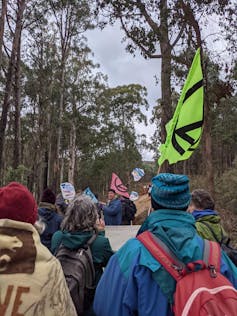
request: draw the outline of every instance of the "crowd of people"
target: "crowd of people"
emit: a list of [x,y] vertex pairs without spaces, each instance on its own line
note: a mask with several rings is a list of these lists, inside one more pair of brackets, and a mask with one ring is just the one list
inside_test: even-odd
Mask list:
[[[216,210],[214,201],[207,191],[200,189],[190,192],[188,176],[184,175],[162,173],[153,177],[149,193],[152,211],[142,224],[135,237],[128,240],[117,252],[113,251],[109,240],[105,235],[105,225],[131,225],[137,211],[135,205],[130,199],[117,195],[113,189],[108,190],[108,203],[95,203],[87,196],[79,194],[67,205],[61,196],[56,196],[54,192],[48,188],[44,190],[38,205],[29,190],[20,183],[14,182],[0,188],[0,315],[65,315],[130,316],[134,315],[149,316],[157,315],[168,316],[175,315],[178,294],[174,297],[179,280],[188,274],[196,275],[205,268],[210,272],[210,278],[206,276],[207,287],[212,288],[214,279],[219,280],[223,276],[226,281],[232,296],[228,295],[228,299],[223,300],[218,290],[218,303],[204,303],[206,313],[196,315],[223,315],[234,316],[233,309],[237,310],[237,268],[224,251],[220,251],[220,244],[224,243],[228,236],[222,225],[220,216]],[[150,244],[161,244],[168,253],[179,262],[182,268],[172,267],[178,274],[177,278],[167,270],[161,255],[157,258],[143,241],[149,231]],[[78,273],[79,261],[84,265],[91,263],[91,272],[85,267]],[[86,285],[78,284],[77,274]],[[211,251],[216,254],[215,261],[211,261]],[[214,295],[215,291],[207,290],[208,295]],[[94,277],[88,282],[90,272]],[[82,286],[85,290],[82,295]],[[205,240],[212,241],[208,244]]]

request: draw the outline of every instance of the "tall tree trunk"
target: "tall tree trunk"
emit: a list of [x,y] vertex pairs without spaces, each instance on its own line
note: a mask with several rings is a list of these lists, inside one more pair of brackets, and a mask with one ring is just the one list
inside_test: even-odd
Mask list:
[[68,181],[73,184],[74,184],[75,165],[76,157],[76,127],[74,122],[73,122],[71,127],[70,140],[70,157],[69,161],[68,176]]
[[61,68],[60,88],[60,89],[59,112],[58,117],[57,140],[56,145],[56,155],[54,165],[54,178],[53,182],[54,182],[56,189],[57,187],[58,189],[61,176],[60,175],[60,159],[61,149],[62,129],[62,122],[63,110],[64,98],[65,78],[65,65],[64,56],[62,57]]
[[44,164],[43,180],[43,189],[45,189],[48,185],[48,163],[49,159],[48,155],[48,151],[45,151]]
[[207,181],[207,186],[210,193],[213,197],[215,196],[214,179],[214,170],[213,166],[212,149],[212,142],[210,130],[211,123],[210,110],[210,104],[208,96],[208,80],[207,67],[205,67],[205,75],[206,87],[205,92],[206,90],[206,96],[204,99],[204,129],[203,133],[205,145],[204,148],[203,157],[205,162],[205,167],[204,171]]
[[[165,127],[166,123],[170,120],[172,114],[171,111],[172,108],[171,105],[171,49],[169,40],[168,27],[168,15],[167,0],[162,0],[160,3],[161,20],[160,25],[161,35],[160,42],[161,56],[162,54],[161,65],[161,118],[162,122],[161,129],[161,142],[164,143],[166,138],[166,132]],[[168,162],[164,162],[162,166],[162,170],[167,171],[173,168],[166,163]]]
[[207,187],[210,193],[213,197],[215,196],[214,181],[214,173],[212,159],[212,141],[210,131],[210,121],[211,120],[207,119],[209,114],[209,107],[206,103],[206,107],[205,115],[206,119],[205,120],[204,134],[205,146],[205,152],[204,152],[206,164],[204,165],[206,166],[205,170],[205,174],[207,181]]
[[17,49],[18,51],[19,39],[21,34],[22,24],[23,13],[25,8],[25,0],[19,0],[18,3],[18,8],[17,17],[14,35],[13,39],[12,46],[11,54],[8,67],[6,79],[6,83],[2,108],[2,111],[0,123],[0,179],[2,179],[3,165],[3,154],[4,150],[5,132],[7,124],[7,120],[9,107],[9,102],[12,90],[12,84],[15,64]]
[[64,152],[61,157],[60,169],[59,180],[60,185],[63,181],[64,183],[64,173],[65,161]]
[[2,65],[2,57],[3,53],[2,49],[3,45],[4,32],[5,26],[5,19],[7,11],[7,0],[2,0],[2,7],[0,21],[0,69]]
[[14,128],[14,149],[13,168],[15,168],[16,169],[19,165],[21,161],[21,133],[20,128],[21,130],[20,117],[21,108],[20,99],[21,92],[20,87],[20,78],[21,70],[20,66],[21,60],[21,35],[20,33],[19,39],[19,43],[18,43],[16,60],[15,69],[15,76],[14,95],[15,107]]

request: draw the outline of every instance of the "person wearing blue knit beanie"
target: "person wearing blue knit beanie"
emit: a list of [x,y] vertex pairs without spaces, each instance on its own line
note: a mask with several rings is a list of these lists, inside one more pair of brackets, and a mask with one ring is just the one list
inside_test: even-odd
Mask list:
[[156,204],[165,208],[175,209],[186,210],[189,204],[191,196],[189,188],[189,178],[185,175],[179,175],[168,173],[162,173],[152,178],[151,198],[154,204]]
[[[149,231],[154,234],[154,238],[158,237],[173,254],[182,262],[186,264],[203,259],[204,240],[196,233],[194,217],[186,211],[190,202],[191,196],[189,186],[189,179],[186,175],[166,173],[162,173],[152,177],[151,201],[152,207],[152,211],[141,226],[137,234],[137,238],[131,238],[112,256],[97,287],[94,302],[94,311],[97,316],[133,316],[137,315],[148,316],[174,316],[172,307],[173,301],[173,297],[176,287],[176,281],[153,256],[138,238],[144,232]],[[237,270],[226,255],[222,253],[221,262],[221,274],[225,275],[237,290]]]

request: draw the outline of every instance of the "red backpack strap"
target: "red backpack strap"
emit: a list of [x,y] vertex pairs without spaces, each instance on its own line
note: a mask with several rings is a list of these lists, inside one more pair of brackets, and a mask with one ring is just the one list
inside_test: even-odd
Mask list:
[[203,259],[206,264],[206,266],[210,269],[212,278],[213,277],[217,277],[216,276],[215,272],[220,272],[221,253],[221,251],[219,243],[213,241],[205,240],[204,238],[204,250]]
[[177,281],[182,278],[183,275],[185,271],[185,264],[178,260],[178,259],[161,240],[156,236],[149,231],[146,231],[137,236],[137,238],[149,251],[156,260],[165,268],[167,272],[169,272],[176,281]]

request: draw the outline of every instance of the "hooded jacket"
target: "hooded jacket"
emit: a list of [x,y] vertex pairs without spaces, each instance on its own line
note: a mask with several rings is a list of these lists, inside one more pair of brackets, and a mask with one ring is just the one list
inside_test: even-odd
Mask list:
[[40,202],[38,212],[39,215],[45,224],[45,228],[43,232],[40,236],[41,241],[50,251],[51,247],[51,240],[54,233],[60,229],[60,226],[63,218],[62,216],[57,214],[56,212],[56,208],[54,204],[44,202]]
[[196,222],[195,224],[198,234],[203,238],[209,240],[216,241],[220,243],[226,239],[228,239],[227,233],[225,231],[221,224],[221,219],[219,215],[216,211],[208,209],[206,209],[201,211],[197,210],[193,211],[192,214],[194,217]]
[[[126,242],[124,246],[115,254],[111,258],[101,279],[97,287],[94,302],[94,311],[97,316],[131,316],[135,315],[150,316],[169,316],[173,315],[171,307],[176,284],[174,280],[161,265],[140,242],[135,237]],[[166,210],[152,212],[139,230],[138,235],[144,231],[149,230],[160,238],[180,260],[186,263],[203,258],[203,240],[196,232],[194,219],[192,215],[180,210]],[[237,289],[237,269],[226,255],[222,252],[221,273],[227,277]]]
[[59,261],[41,244],[38,233],[35,228],[30,224],[1,218],[0,223],[0,315],[8,316],[13,315],[38,316],[46,315],[49,316],[77,316]]
[[[109,240],[104,236],[105,232],[99,232],[98,236],[92,244],[91,247],[92,256],[95,269],[95,279],[97,284],[103,272],[103,267],[106,266],[108,261],[113,254],[114,253],[111,247]],[[90,239],[92,235],[92,231],[82,231],[72,232],[62,231],[58,231],[53,235],[52,242],[52,246],[51,250],[53,254],[56,254],[58,249],[61,244],[70,249],[77,249],[84,246],[86,242]]]

